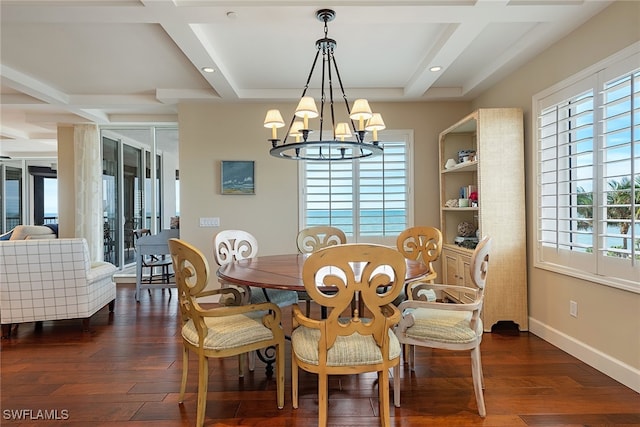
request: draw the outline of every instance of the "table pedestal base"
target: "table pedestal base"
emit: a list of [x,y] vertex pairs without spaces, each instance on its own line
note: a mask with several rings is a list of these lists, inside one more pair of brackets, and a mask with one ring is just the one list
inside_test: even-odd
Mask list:
[[273,364],[276,359],[276,350],[274,346],[270,346],[262,350],[256,350],[256,354],[259,360],[266,364],[265,368],[267,377],[271,378],[273,375]]

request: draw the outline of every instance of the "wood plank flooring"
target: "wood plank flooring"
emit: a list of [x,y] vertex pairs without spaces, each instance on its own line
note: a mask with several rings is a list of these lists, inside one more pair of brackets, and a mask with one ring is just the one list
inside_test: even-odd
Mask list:
[[[181,375],[181,342],[176,298],[158,289],[143,295],[139,304],[135,304],[133,284],[119,284],[115,312],[111,317],[105,308],[91,318],[91,332],[82,333],[80,320],[45,322],[41,330],[36,330],[33,323],[21,324],[15,337],[1,343],[0,422],[1,426],[148,426],[194,426],[196,411],[197,363],[193,357],[184,406],[177,404]],[[488,415],[484,420],[477,413],[471,378],[470,358],[466,352],[457,353],[419,348],[416,357],[418,369],[411,373],[405,365],[402,371],[402,407],[391,408],[392,426],[640,426],[640,395],[531,334],[505,329],[484,335],[482,355],[486,386],[485,399]],[[317,426],[317,381],[316,376],[300,371],[300,409],[294,410],[291,405],[290,364],[287,356],[285,409],[277,410],[274,381],[266,377],[264,366],[257,360],[255,371],[242,378],[237,377],[237,358],[210,360],[208,400],[205,423],[209,426]],[[329,426],[378,426],[375,374],[331,377],[329,395]],[[283,310],[285,330],[290,330],[290,311]]]

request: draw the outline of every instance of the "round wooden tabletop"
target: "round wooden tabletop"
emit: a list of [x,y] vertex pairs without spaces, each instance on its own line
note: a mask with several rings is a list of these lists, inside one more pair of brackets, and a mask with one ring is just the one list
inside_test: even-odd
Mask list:
[[[234,284],[275,289],[305,291],[302,279],[302,270],[304,262],[308,254],[287,254],[283,255],[262,256],[234,262],[220,267],[217,272],[217,276],[223,280]],[[407,267],[405,281],[413,280],[421,277],[428,273],[428,267],[418,261],[406,259]]]

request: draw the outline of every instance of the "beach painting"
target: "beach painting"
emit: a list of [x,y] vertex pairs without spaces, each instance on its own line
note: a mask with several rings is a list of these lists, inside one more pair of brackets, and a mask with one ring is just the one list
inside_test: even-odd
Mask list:
[[226,195],[250,195],[255,194],[255,168],[254,161],[221,161],[221,194]]

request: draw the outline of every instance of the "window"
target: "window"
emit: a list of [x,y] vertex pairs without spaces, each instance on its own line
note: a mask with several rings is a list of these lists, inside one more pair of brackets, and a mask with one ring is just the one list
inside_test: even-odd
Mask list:
[[593,71],[534,96],[534,108],[537,118],[536,134],[537,146],[537,237],[536,266],[550,269],[640,293],[640,77],[640,54],[620,53],[615,59],[595,67]]
[[411,172],[411,135],[407,133],[390,132],[385,134],[384,151],[382,155],[348,162],[337,161],[331,162],[307,161],[301,162],[301,180],[303,191],[300,222],[302,228],[318,225],[330,225],[342,229],[351,241],[384,242],[395,243],[395,237],[413,222],[411,202],[409,196],[409,184],[412,180]]

